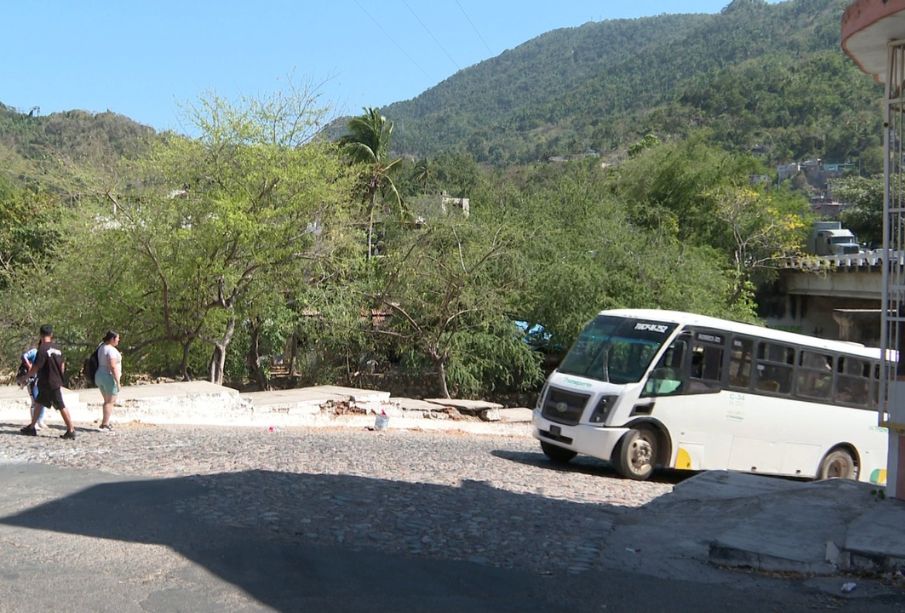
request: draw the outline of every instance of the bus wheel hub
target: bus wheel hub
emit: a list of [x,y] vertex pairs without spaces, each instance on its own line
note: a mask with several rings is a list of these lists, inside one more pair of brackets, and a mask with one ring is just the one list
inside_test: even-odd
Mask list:
[[650,444],[645,440],[639,439],[632,442],[632,464],[638,468],[642,468],[650,464],[652,450]]

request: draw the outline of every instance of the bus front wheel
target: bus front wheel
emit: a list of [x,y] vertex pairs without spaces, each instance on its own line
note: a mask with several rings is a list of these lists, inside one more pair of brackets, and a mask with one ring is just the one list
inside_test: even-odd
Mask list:
[[820,465],[817,476],[819,480],[835,478],[841,478],[857,480],[858,476],[858,466],[851,452],[844,448],[836,448],[829,452],[824,458]]
[[657,455],[657,437],[655,432],[646,428],[630,429],[623,437],[613,455],[613,463],[617,471],[624,477],[635,480],[646,480],[652,475]]
[[576,452],[554,445],[545,442],[541,442],[541,447],[543,452],[551,462],[558,464],[565,464],[572,460],[577,454]]

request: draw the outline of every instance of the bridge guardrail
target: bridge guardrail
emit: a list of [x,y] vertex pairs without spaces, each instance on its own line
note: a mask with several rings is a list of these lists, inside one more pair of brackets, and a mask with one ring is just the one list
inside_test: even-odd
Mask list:
[[823,270],[833,270],[841,268],[868,268],[879,267],[886,260],[901,266],[905,266],[905,251],[899,251],[878,249],[878,250],[863,251],[856,254],[821,256],[814,255],[792,256],[780,260],[780,267],[786,269],[793,269],[816,272]]

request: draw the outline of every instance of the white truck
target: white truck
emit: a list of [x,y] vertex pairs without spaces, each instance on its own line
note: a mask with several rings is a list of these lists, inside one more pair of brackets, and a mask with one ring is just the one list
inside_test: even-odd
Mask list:
[[860,253],[861,249],[854,234],[850,230],[842,228],[841,221],[819,221],[814,223],[807,244],[808,251],[816,255],[847,255]]

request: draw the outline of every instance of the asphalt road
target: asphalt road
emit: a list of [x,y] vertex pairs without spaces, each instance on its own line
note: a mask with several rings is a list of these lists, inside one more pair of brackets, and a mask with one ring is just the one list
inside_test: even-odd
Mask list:
[[586,461],[562,470],[549,465],[529,439],[448,434],[298,430],[279,432],[209,428],[124,428],[112,436],[84,431],[73,444],[53,437],[22,438],[11,424],[0,424],[0,611],[403,611],[690,611],[734,609],[738,611],[841,610],[905,611],[900,592],[874,591],[865,581],[849,596],[838,594],[838,579],[779,578],[701,567],[692,561],[679,573],[628,571],[609,563],[613,531],[636,520],[645,503],[669,492],[679,477],[665,473],[652,483],[639,484],[617,478],[604,463]]

